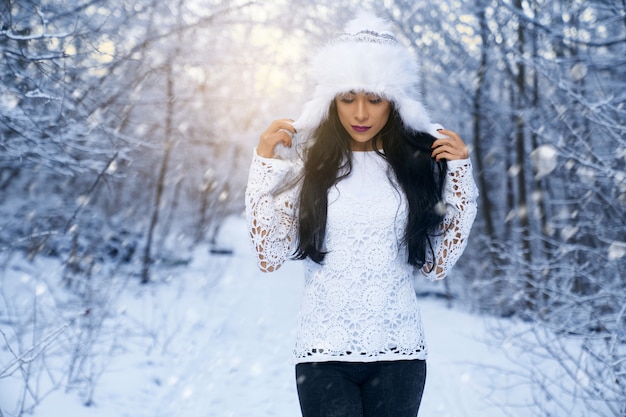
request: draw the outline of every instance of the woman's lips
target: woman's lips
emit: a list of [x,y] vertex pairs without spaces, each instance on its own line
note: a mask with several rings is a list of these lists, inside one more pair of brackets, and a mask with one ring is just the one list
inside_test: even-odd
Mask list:
[[365,132],[371,128],[372,127],[366,126],[364,126],[352,125],[353,130],[359,133],[361,133]]

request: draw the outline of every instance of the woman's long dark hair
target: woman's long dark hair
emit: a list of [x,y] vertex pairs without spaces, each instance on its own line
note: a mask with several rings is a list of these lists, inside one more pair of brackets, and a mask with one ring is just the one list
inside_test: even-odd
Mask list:
[[[388,121],[378,136],[374,138],[373,146],[377,153],[388,161],[407,199],[409,212],[404,238],[408,248],[408,263],[420,267],[424,266],[427,247],[432,251],[430,239],[443,217],[443,213],[438,208],[442,198],[442,193],[447,167],[445,162],[437,163],[431,156],[431,146],[435,138],[428,133],[410,131],[406,129],[398,113],[392,105]],[[325,256],[323,245],[326,232],[328,197],[328,189],[350,173],[352,167],[351,152],[351,138],[340,123],[334,100],[329,111],[329,117],[316,130],[312,139],[313,143],[305,155],[302,190],[300,194],[299,223],[299,243],[293,258],[302,259],[307,257],[318,263],[322,263]],[[382,152],[377,149],[382,141]]]

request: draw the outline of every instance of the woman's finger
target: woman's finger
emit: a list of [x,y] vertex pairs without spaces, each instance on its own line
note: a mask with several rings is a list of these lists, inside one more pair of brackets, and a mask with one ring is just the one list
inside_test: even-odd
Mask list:
[[438,129],[437,132],[444,135],[452,138],[458,141],[462,141],[459,135],[455,132],[451,130],[445,129]]
[[433,151],[430,155],[438,161],[442,159],[454,160],[455,159],[465,159],[469,157],[469,152],[465,144],[457,133],[453,131],[445,129],[440,129],[436,131],[445,137],[443,137],[435,140],[432,145]]
[[441,140],[434,141],[432,146],[431,147],[436,150],[436,149],[444,147],[451,149],[456,149],[460,151],[462,151],[465,149],[465,145],[463,143],[445,139],[439,139]]
[[270,126],[262,133],[257,148],[257,152],[260,157],[270,158],[274,157],[274,153],[276,146],[280,143],[287,147],[292,147],[292,136],[297,132],[291,123],[292,119],[280,119],[272,122]]
[[438,161],[442,159],[454,160],[457,159],[466,159],[467,157],[466,153],[460,149],[447,146],[440,146],[432,152],[431,156]]
[[296,130],[293,126],[293,120],[291,119],[278,119],[280,120],[275,120],[266,131],[274,131],[285,130],[290,132],[295,135],[296,131]]

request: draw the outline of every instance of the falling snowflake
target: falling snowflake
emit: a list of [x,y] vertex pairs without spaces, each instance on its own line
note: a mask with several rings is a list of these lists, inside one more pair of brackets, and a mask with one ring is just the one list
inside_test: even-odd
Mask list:
[[549,174],[555,170],[557,166],[557,161],[558,153],[556,149],[551,145],[541,145],[532,152],[531,155],[536,174],[536,178],[539,179]]
[[620,259],[626,255],[626,243],[624,242],[615,241],[609,246],[608,251],[608,259],[611,260],[616,260]]

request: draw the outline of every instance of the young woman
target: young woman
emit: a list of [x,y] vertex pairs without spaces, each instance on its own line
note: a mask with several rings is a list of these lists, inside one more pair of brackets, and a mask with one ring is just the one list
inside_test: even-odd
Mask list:
[[[303,417],[386,417],[416,417],[426,378],[426,348],[418,304],[413,287],[414,270],[432,280],[443,278],[463,252],[476,212],[476,194],[467,147],[455,132],[433,125],[418,96],[418,70],[414,58],[389,31],[385,22],[369,15],[361,15],[312,59],[315,92],[296,122],[286,119],[274,121],[262,135],[254,154],[246,192],[246,216],[261,271],[274,272],[288,258],[304,259],[305,283],[295,351],[297,388]],[[283,146],[293,150],[287,159],[276,156]]]

